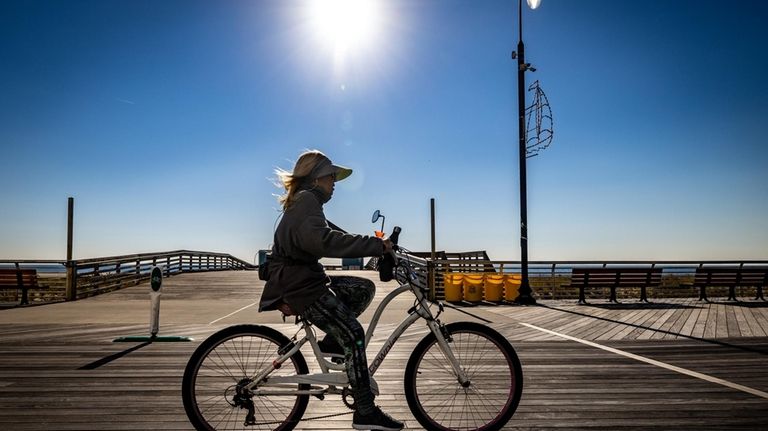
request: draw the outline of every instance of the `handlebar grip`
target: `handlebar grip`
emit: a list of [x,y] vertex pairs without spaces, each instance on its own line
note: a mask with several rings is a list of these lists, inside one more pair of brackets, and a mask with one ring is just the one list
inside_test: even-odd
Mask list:
[[389,238],[395,246],[396,245],[398,244],[399,236],[401,232],[401,228],[399,226],[395,226],[392,233],[389,237]]

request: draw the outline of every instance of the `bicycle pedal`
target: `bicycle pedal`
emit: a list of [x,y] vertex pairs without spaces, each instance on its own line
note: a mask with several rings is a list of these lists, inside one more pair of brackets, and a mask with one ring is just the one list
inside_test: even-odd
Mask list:
[[338,354],[334,353],[323,353],[323,356],[329,359],[332,363],[337,364],[344,364],[345,360],[343,355]]

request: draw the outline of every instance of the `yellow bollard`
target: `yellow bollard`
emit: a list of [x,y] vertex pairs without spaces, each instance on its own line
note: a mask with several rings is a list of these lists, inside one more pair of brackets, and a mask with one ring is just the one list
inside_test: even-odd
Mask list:
[[515,300],[519,295],[519,288],[521,284],[521,274],[504,274],[504,299],[510,302]]
[[492,273],[485,275],[484,292],[485,296],[485,300],[491,302],[501,302],[503,298],[504,274],[498,274]]
[[464,300],[473,303],[481,302],[483,298],[483,287],[484,273],[465,273],[463,276]]
[[463,277],[462,274],[454,273],[444,273],[444,294],[446,302],[461,302],[463,298],[462,291],[463,286],[462,281]]

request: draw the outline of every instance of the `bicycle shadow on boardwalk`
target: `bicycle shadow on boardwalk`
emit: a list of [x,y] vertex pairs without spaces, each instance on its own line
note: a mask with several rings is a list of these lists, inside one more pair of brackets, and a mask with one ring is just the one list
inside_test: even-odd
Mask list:
[[[653,331],[659,333],[671,335],[700,342],[703,342],[724,347],[768,356],[768,350],[744,345],[740,345],[714,339],[710,339],[688,335],[676,332],[644,325],[626,322],[605,317],[596,316],[581,312],[554,307],[543,304],[537,304],[537,306],[555,311],[572,314],[583,317],[587,317],[606,322],[628,326],[635,328]],[[701,308],[694,306],[680,306],[679,308]],[[667,307],[670,308],[677,308],[679,307]],[[666,304],[669,305],[677,305],[675,304]]]

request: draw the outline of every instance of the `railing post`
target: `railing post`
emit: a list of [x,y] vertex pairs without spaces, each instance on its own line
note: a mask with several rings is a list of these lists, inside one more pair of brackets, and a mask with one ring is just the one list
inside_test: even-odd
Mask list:
[[77,293],[77,282],[76,263],[72,260],[73,256],[73,220],[74,198],[69,196],[68,201],[67,237],[66,281],[65,290],[65,301],[72,301],[76,299]]
[[134,284],[139,284],[140,280],[140,276],[141,276],[140,272],[141,266],[141,260],[139,259],[136,260],[135,271],[135,277]]
[[555,279],[555,275],[556,263],[551,264],[551,282],[552,296],[552,300],[555,300],[555,288],[556,284]]
[[[433,300],[437,300],[436,295],[436,280],[434,266],[434,260],[427,260],[427,264],[428,282],[430,293],[430,297],[429,299]],[[432,254],[434,257],[434,252]]]
[[121,274],[121,262],[117,261],[115,265],[115,274],[118,279],[118,281],[117,285],[118,289],[122,289],[123,285],[122,280],[123,279],[118,276]]
[[23,281],[23,277],[21,271],[20,265],[17,261],[15,264],[17,284],[21,291],[21,296],[20,305],[25,305],[29,304],[28,295],[28,289],[27,285]]
[[77,269],[76,262],[69,260],[66,263],[66,274],[65,297],[65,301],[72,301],[76,300],[77,292]]

